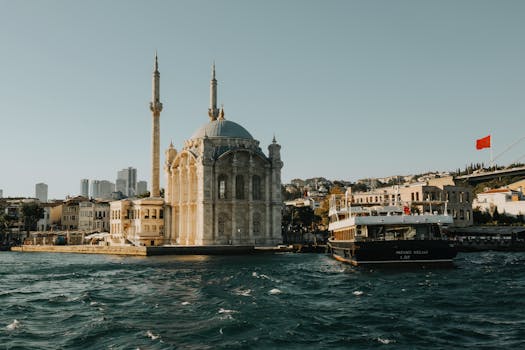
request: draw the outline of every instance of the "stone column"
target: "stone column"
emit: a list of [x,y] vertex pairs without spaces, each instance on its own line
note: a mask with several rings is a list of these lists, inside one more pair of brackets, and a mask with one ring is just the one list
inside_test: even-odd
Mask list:
[[236,197],[236,178],[238,169],[237,168],[238,165],[237,156],[234,152],[232,162],[232,171],[231,188],[232,214],[232,244],[238,244],[239,239],[239,235],[237,221],[237,205],[238,205]]
[[248,174],[248,180],[246,181],[248,185],[247,197],[248,203],[248,230],[249,244],[255,244],[255,240],[256,238],[253,231],[254,227],[253,226],[253,220],[254,210],[253,206],[254,202],[253,195],[253,177],[255,164],[252,153],[250,153],[249,161]]
[[266,163],[265,168],[265,191],[264,195],[265,201],[265,212],[266,216],[265,229],[266,231],[264,235],[264,240],[266,241],[270,239],[272,230],[272,221],[271,200],[272,202],[271,193],[271,172],[270,165]]

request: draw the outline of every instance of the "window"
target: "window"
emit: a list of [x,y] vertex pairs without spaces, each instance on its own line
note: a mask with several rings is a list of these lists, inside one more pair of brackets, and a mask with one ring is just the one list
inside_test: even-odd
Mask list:
[[160,209],[159,212],[159,219],[163,219],[163,209]]
[[223,217],[219,217],[218,222],[218,232],[219,236],[220,236],[224,235],[225,229],[225,218]]
[[226,175],[220,175],[218,179],[218,195],[219,199],[226,199],[227,197],[227,179]]
[[235,180],[236,194],[236,199],[244,199],[244,179],[242,175],[237,175]]
[[252,196],[253,200],[261,200],[261,179],[259,176],[255,175],[254,175],[252,179]]
[[256,213],[255,213],[253,217],[253,232],[254,236],[258,236],[260,234],[261,228],[260,215]]

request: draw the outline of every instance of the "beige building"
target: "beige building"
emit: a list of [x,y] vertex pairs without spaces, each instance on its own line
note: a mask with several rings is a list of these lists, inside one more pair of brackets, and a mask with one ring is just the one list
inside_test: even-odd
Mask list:
[[83,231],[104,232],[108,232],[109,228],[110,204],[106,201],[92,201],[79,202],[79,230]]
[[443,213],[446,207],[447,213],[453,216],[454,220],[454,226],[459,227],[465,227],[473,224],[472,207],[473,196],[471,187],[459,186],[455,185],[452,177],[444,177],[430,180],[426,182],[379,188],[372,191],[352,193],[352,202],[356,204],[369,205],[395,205],[397,204],[408,205],[412,211],[421,213],[426,212],[434,212]]
[[110,241],[113,244],[129,244],[151,246],[162,245],[164,242],[164,202],[162,198],[145,198],[136,200],[126,199],[110,203],[110,230],[111,234]]
[[61,220],[62,230],[79,230],[79,221],[80,203],[88,201],[88,198],[80,196],[69,198],[65,200],[62,206]]

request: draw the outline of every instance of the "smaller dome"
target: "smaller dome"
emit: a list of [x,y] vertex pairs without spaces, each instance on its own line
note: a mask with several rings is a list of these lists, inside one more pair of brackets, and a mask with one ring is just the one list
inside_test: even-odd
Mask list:
[[227,120],[221,119],[213,120],[199,128],[193,135],[190,139],[196,139],[203,138],[206,136],[211,138],[216,137],[234,138],[249,139],[253,139],[252,135],[242,126],[234,122]]

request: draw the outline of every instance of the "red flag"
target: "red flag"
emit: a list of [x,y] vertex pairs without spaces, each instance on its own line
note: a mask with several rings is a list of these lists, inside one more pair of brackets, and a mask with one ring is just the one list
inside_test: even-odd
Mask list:
[[491,146],[491,136],[489,135],[485,137],[477,140],[476,141],[476,149],[479,150],[486,148],[490,148]]

